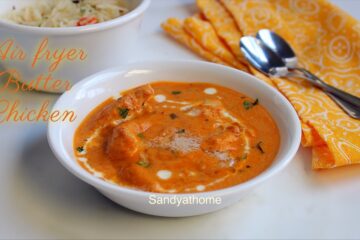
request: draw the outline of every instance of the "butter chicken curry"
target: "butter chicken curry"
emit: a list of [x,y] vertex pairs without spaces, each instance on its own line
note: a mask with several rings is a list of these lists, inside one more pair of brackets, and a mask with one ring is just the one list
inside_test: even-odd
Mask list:
[[258,99],[252,99],[240,93],[225,87],[207,83],[187,83],[157,82],[135,88],[125,92],[117,99],[109,99],[93,110],[80,125],[76,132],[74,142],[74,149],[78,160],[82,167],[93,174],[107,181],[124,186],[151,192],[172,193],[180,193],[206,191],[221,189],[241,183],[258,175],[271,164],[277,153],[280,142],[279,131],[274,121]]

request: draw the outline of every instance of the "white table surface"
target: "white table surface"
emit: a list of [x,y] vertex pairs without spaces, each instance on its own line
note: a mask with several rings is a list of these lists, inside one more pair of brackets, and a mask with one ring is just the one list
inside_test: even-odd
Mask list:
[[[175,219],[146,216],[120,207],[104,197],[91,187],[76,178],[61,166],[49,149],[46,138],[46,123],[8,123],[0,125],[0,238],[7,239],[90,239],[143,239],[147,238],[158,239],[196,239],[283,238],[311,239],[328,238],[338,239],[349,238],[360,238],[360,166],[355,166],[327,171],[315,172],[310,169],[310,160],[311,154],[309,150],[301,148],[292,162],[284,171],[262,185],[236,205],[215,213],[196,217]],[[140,38],[136,60],[161,59],[198,59],[192,53],[165,36],[158,25],[169,16],[185,17],[197,10],[192,0],[154,0],[146,15]],[[1,93],[7,97],[19,98],[28,107],[38,106],[41,99],[45,97],[56,101],[57,95],[34,93],[24,93],[16,95]],[[360,0],[332,0],[338,5],[360,20]]]

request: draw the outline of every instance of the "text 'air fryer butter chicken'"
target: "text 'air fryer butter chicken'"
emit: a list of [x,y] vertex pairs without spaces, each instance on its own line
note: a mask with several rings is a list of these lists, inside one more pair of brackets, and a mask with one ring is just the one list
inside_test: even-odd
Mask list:
[[213,84],[203,83],[185,83],[157,82],[124,92],[119,99],[109,99],[93,110],[80,125],[75,134],[74,145],[76,155],[81,166],[90,172],[106,180],[120,185],[152,192],[177,193],[207,191],[229,187],[248,180],[258,175],[271,164],[277,153],[280,142],[279,131],[274,121],[258,100],[251,99],[240,93],[230,89]]

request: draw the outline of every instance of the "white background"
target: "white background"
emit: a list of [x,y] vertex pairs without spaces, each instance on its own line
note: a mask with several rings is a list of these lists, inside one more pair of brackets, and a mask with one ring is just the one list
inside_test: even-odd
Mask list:
[[[63,168],[54,157],[46,143],[46,123],[8,123],[0,125],[0,238],[57,239],[90,238],[94,239],[115,238],[136,239],[153,238],[200,239],[221,238],[235,239],[244,238],[317,238],[360,238],[360,166],[355,166],[327,171],[315,172],[310,169],[311,154],[309,150],[301,148],[292,163],[281,173],[258,188],[242,201],[231,207],[215,213],[197,217],[174,219],[147,216],[122,208],[101,195],[93,188],[77,179]],[[186,17],[197,10],[192,0],[154,0],[146,15],[134,60],[171,59],[198,59],[192,53],[165,36],[158,25],[169,16]],[[44,97],[55,100],[57,95],[38,93],[23,93],[18,95],[8,94],[8,98],[18,98],[29,107],[36,107]],[[360,0],[332,0],[338,5],[360,20]]]

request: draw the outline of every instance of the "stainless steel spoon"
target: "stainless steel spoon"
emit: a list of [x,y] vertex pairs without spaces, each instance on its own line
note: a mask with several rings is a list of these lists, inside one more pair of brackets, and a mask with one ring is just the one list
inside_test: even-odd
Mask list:
[[[250,36],[246,36],[241,38],[240,47],[245,56],[250,63],[256,68],[265,74],[270,76],[281,77],[298,77],[309,80],[313,83],[314,81],[307,75],[302,71],[294,71],[288,68],[285,63],[280,56],[279,56],[262,42],[258,39]],[[355,105],[344,100],[336,96],[332,93],[328,93],[331,98],[350,116],[354,118],[360,119],[360,108]],[[322,85],[318,84],[317,85],[315,81],[314,85],[321,87]]]
[[325,91],[334,95],[335,95],[360,109],[360,98],[343,91],[330,85],[326,83],[310,72],[306,69],[297,67],[298,61],[295,53],[291,47],[286,40],[274,32],[267,29],[262,29],[257,33],[256,37],[264,43],[268,47],[280,57],[282,58],[288,68],[299,72],[306,76],[307,79],[317,86],[321,88]]

